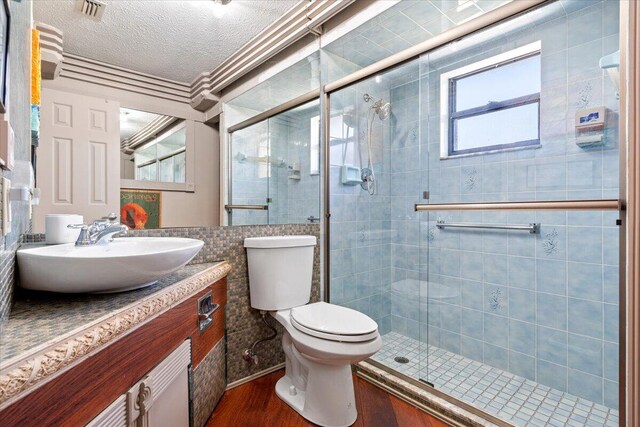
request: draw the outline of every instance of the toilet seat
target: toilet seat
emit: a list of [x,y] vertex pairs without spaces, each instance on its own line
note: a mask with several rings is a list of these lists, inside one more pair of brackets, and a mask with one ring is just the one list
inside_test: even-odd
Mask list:
[[322,302],[318,302],[294,308],[290,312],[290,322],[294,328],[308,335],[327,340],[343,342],[363,342],[372,340],[378,337],[378,325],[373,319],[357,311],[348,308]]

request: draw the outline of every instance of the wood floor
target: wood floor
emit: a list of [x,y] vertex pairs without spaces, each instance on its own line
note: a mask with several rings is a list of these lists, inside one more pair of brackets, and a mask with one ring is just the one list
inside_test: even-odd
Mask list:
[[[315,425],[307,421],[277,397],[275,393],[275,384],[284,374],[283,369],[237,387],[226,392],[222,398],[208,422],[207,427],[222,427],[226,426],[241,427],[249,426],[254,427],[262,426],[267,427],[307,427]],[[360,427],[447,427],[447,424],[416,408],[364,380],[354,376],[354,380],[358,413],[358,419],[353,426]]]

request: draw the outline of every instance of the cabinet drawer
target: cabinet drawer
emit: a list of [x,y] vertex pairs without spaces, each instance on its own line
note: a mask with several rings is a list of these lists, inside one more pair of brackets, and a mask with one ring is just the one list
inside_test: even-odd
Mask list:
[[[227,280],[225,277],[209,287],[212,294],[212,299],[214,304],[219,304],[219,307],[212,316],[212,323],[208,328],[199,333],[197,326],[192,336],[192,367],[195,369],[210,351],[219,341],[224,336],[225,330],[225,310],[227,299]],[[195,309],[198,310],[197,303]]]

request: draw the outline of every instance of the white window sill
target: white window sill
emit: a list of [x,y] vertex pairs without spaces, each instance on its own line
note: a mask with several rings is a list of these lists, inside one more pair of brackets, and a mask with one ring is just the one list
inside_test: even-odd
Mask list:
[[517,151],[533,149],[538,149],[543,146],[540,144],[536,144],[534,145],[529,145],[516,147],[497,149],[467,153],[462,154],[444,155],[446,156],[441,155],[440,160],[456,159],[461,158],[478,156],[482,155],[486,155],[504,153]]

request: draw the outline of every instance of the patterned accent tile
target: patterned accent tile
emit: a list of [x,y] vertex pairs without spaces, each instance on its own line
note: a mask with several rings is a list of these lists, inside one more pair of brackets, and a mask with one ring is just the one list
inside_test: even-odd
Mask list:
[[192,405],[193,427],[201,427],[205,425],[223,394],[226,387],[225,366],[225,340],[223,337],[201,362],[197,368],[192,373]]
[[282,347],[282,341],[283,327],[274,319],[270,315],[268,321],[275,327],[278,332],[276,337],[272,340],[261,343],[257,346],[256,351],[258,358],[258,363],[256,364],[246,362],[243,358],[243,351],[251,346],[253,342],[266,337],[272,332],[263,325],[257,328],[252,327],[236,332],[227,334],[227,379],[229,384],[272,367],[285,361],[284,354]]
[[[244,239],[250,237],[285,235],[313,235],[319,238],[319,224],[286,224],[284,225],[269,225],[162,229],[152,230],[139,230],[130,234],[140,236],[168,236],[198,238],[204,241],[205,245],[193,262],[224,260],[231,264],[232,269],[228,277],[228,298],[226,310],[227,350],[227,363],[228,381],[233,382],[283,362],[284,356],[281,346],[282,329],[276,320],[269,317],[269,322],[277,328],[279,333],[276,339],[260,344],[257,349],[259,361],[257,365],[248,364],[242,357],[243,352],[255,341],[269,335],[269,331],[263,324],[258,311],[250,307],[248,273]],[[315,249],[311,302],[320,301],[320,261],[319,244]]]
[[9,317],[9,313],[11,308],[14,297],[15,256],[19,243],[16,242],[7,248],[0,251],[0,337],[4,337],[4,330]]

